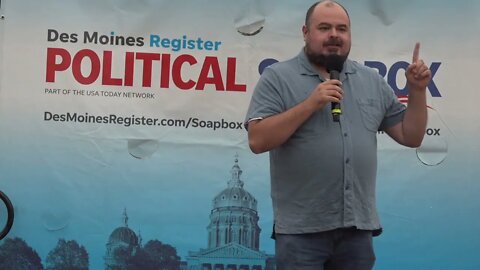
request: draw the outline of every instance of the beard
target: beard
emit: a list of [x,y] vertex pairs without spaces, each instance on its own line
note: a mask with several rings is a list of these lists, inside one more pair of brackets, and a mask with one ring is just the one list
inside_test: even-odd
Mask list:
[[[330,55],[335,54],[339,55],[342,62],[345,62],[348,57],[349,51],[346,54],[342,55],[334,52],[327,54],[320,53],[316,53],[310,48],[309,44],[306,44],[305,49],[305,53],[310,62],[316,66],[322,67],[326,67],[327,61],[327,59]],[[329,40],[322,45],[326,46],[335,45],[342,46],[343,44],[342,40],[336,39],[331,39]]]

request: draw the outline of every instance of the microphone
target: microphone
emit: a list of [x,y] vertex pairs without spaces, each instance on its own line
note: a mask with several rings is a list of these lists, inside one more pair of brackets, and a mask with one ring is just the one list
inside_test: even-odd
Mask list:
[[[343,69],[344,59],[342,56],[335,54],[331,54],[326,57],[326,68],[330,75],[330,79],[334,79],[339,80],[341,70]],[[335,122],[339,122],[342,112],[340,104],[341,103],[333,102],[331,104],[331,111],[334,123]]]

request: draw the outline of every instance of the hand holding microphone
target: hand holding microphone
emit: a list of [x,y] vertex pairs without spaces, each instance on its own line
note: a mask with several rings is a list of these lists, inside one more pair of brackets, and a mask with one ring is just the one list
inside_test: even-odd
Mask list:
[[341,107],[339,102],[343,97],[342,83],[339,79],[340,75],[340,71],[342,70],[345,59],[344,57],[334,54],[326,56],[325,66],[330,75],[330,80],[327,80],[319,84],[318,85],[311,95],[309,99],[309,103],[312,104],[316,111],[322,108],[328,103],[331,103],[331,111],[334,122],[339,122],[340,116],[342,112]]
[[[344,60],[344,58],[339,55],[336,54],[332,54],[327,56],[326,61],[326,68],[327,70],[330,74],[330,80],[339,80],[340,78],[340,73],[343,68]],[[331,105],[331,111],[334,123],[335,122],[339,122],[340,120],[340,116],[342,113],[341,107],[340,103],[336,102],[332,102]]]

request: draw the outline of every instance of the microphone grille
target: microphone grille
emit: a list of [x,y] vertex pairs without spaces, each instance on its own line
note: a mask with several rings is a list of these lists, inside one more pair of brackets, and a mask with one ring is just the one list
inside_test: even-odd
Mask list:
[[332,69],[333,70],[340,72],[343,68],[344,62],[345,60],[343,56],[335,54],[331,54],[326,56],[326,68],[329,73]]

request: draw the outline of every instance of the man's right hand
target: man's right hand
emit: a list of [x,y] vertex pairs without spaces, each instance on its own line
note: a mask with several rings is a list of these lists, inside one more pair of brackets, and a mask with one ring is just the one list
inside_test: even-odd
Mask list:
[[335,102],[339,103],[343,96],[342,83],[338,80],[327,80],[317,85],[317,86],[312,92],[306,101],[310,106],[312,106],[314,110],[318,110],[324,107],[327,103]]
[[327,104],[331,102],[339,102],[343,97],[343,93],[340,80],[328,80],[318,84],[307,99],[286,111],[279,114],[268,117],[262,120],[255,120],[249,123],[248,133],[249,141],[249,146],[254,153],[260,153],[265,152],[277,147],[286,142],[295,131],[314,113],[322,108]]

